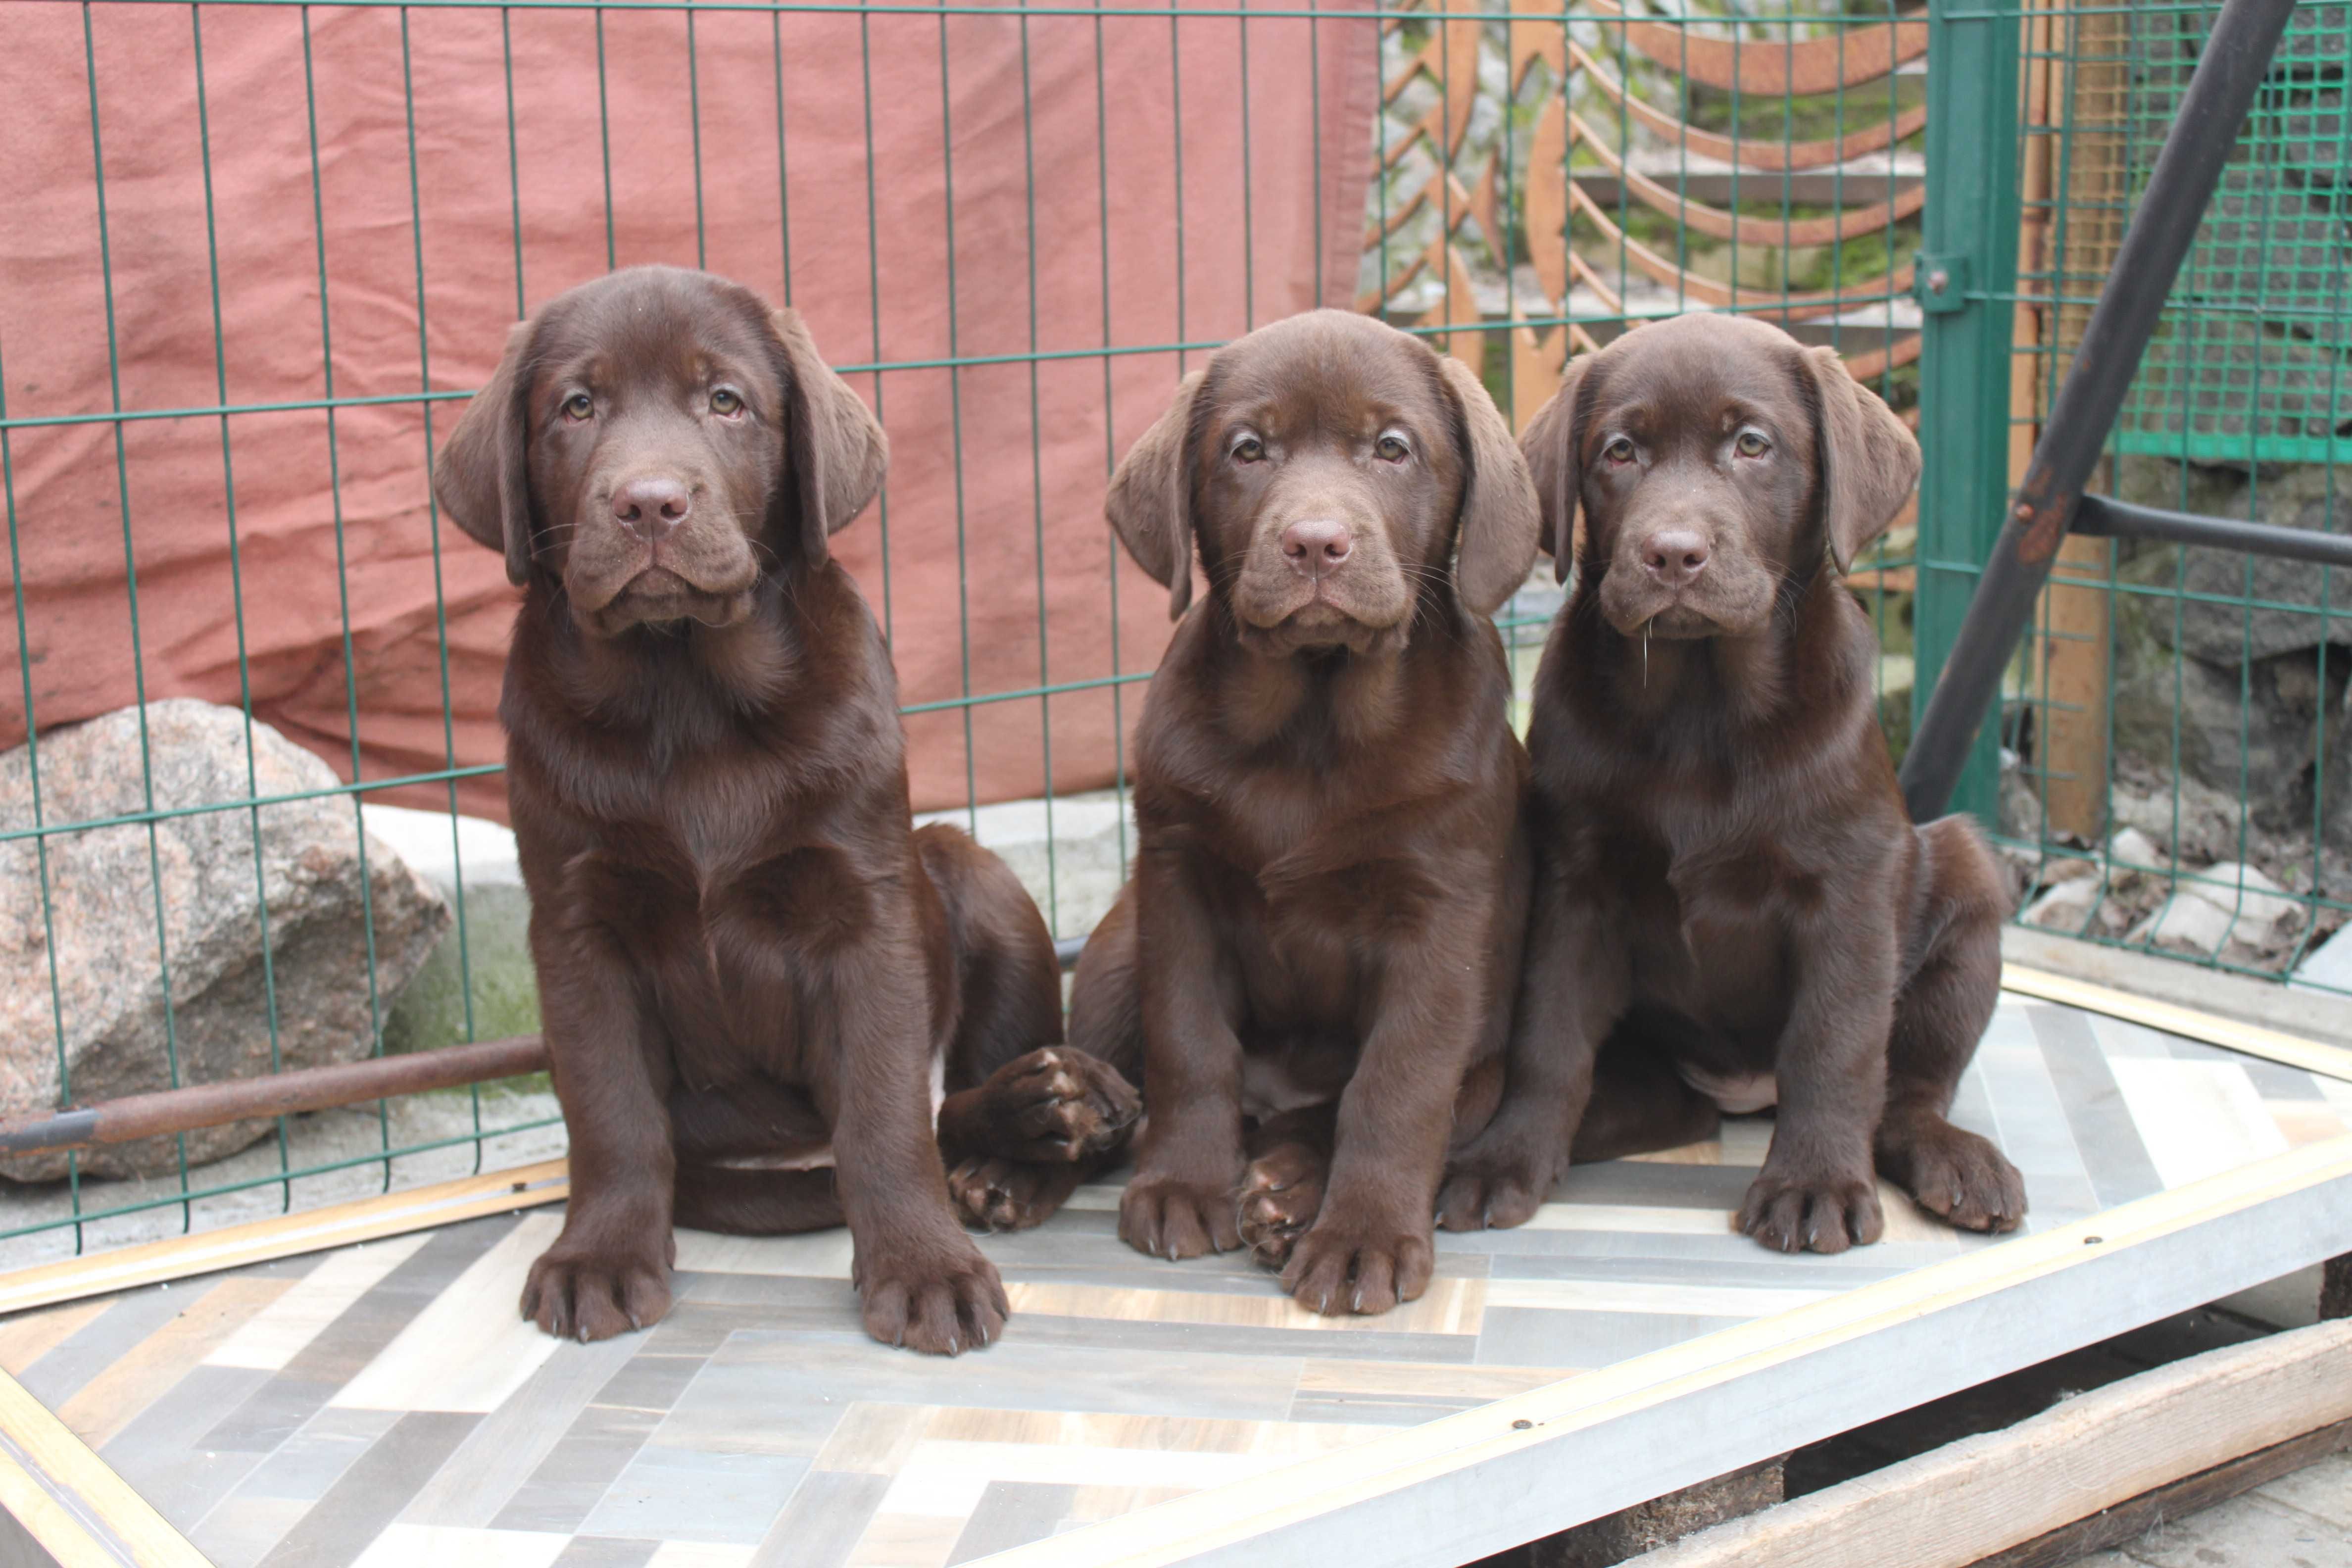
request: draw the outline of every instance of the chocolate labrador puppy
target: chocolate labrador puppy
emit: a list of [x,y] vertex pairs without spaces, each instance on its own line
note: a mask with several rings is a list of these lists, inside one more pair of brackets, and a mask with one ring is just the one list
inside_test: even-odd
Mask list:
[[1588,526],[1576,586],[1542,657],[1529,738],[1540,859],[1507,1098],[1492,1123],[1457,1160],[1441,1204],[1448,1227],[1517,1223],[1538,1203],[1571,1149],[1581,1159],[1703,1137],[1717,1113],[1779,1106],[1770,1152],[1738,1215],[1738,1227],[1775,1249],[1835,1252],[1881,1235],[1874,1168],[1958,1226],[2012,1229],[2025,1212],[2020,1175],[1995,1146],[1945,1119],[1956,1088],[1996,1003],[2004,898],[1989,848],[1963,816],[1912,826],[1874,712],[1875,638],[1841,577],[1857,552],[1885,530],[1917,480],[1920,453],[1909,431],[1833,355],[1753,321],[1696,313],[1643,326],[1580,362],[1523,436],[1563,578],[1580,504]]
[[849,1225],[865,1328],[878,1340],[947,1354],[995,1338],[1007,1310],[998,1275],[956,1223],[933,1123],[950,1155],[1072,1161],[1117,1141],[1136,1114],[1133,1094],[1064,1047],[1052,942],[1033,903],[1004,865],[950,827],[912,833],[894,674],[873,616],[826,542],[867,505],[887,463],[883,430],[823,361],[796,316],[709,274],[643,267],[575,288],[514,329],[496,374],[458,421],[434,475],[438,503],[526,588],[504,684],[509,786],[553,1078],[570,1133],[572,1194],[561,1236],[530,1269],[520,1309],[549,1333],[596,1340],[656,1321],[669,1307],[674,1225],[754,1235]]
[[[1510,679],[1490,615],[1523,580],[1537,551],[1538,510],[1524,462],[1477,378],[1415,339],[1364,316],[1323,310],[1264,327],[1214,354],[1118,467],[1106,509],[1129,552],[1168,588],[1180,626],[1148,691],[1135,752],[1139,850],[1132,879],[1084,952],[1072,998],[1072,1041],[1114,1064],[1141,1059],[1148,1117],[1119,1232],[1135,1247],[1175,1259],[1250,1243],[1298,1301],[1322,1313],[1377,1312],[1422,1294],[1433,1272],[1433,1204],[1453,1128],[1483,1124],[1499,1090],[1525,909],[1524,754],[1509,725]],[[1187,614],[1196,549],[1208,592]]]

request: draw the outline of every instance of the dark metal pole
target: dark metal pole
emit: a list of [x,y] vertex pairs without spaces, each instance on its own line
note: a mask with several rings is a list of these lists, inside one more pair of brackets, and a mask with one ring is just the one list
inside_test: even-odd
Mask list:
[[2149,539],[2352,568],[2352,536],[2172,511],[2088,494],[2080,499],[2070,527],[2071,533],[2086,536]]
[[1907,808],[1920,821],[1941,815],[2063,538],[2221,174],[2293,11],[2295,0],[2225,0],[2195,69],[1998,541],[1906,756],[1900,777]]

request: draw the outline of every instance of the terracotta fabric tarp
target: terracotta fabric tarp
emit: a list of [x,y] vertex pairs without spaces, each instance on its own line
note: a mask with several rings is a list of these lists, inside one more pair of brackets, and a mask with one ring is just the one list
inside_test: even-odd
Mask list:
[[[1089,356],[1098,347],[1214,342],[1316,302],[1346,303],[1354,288],[1379,71],[1370,22],[1269,18],[1243,24],[1222,17],[1127,16],[695,12],[653,10],[603,14],[604,118],[594,13],[532,10],[499,11],[317,6],[296,8],[110,4],[78,5],[0,6],[0,363],[9,418],[345,399],[341,407],[12,428],[7,451],[34,724],[46,729],[166,695],[239,701],[352,777],[392,778],[499,759],[495,704],[514,600],[499,559],[430,516],[425,461],[463,404],[414,398],[479,385],[518,311],[617,264],[701,262],[802,309],[827,357],[844,366],[1076,351],[1069,359],[853,374],[886,418],[896,460],[881,503],[835,542],[890,632],[907,703],[1148,670],[1167,636],[1164,594],[1114,552],[1100,510],[1107,467],[1161,410],[1180,372],[1175,353]],[[912,716],[914,804],[928,807],[1108,783],[1117,764],[1112,688]],[[19,639],[0,649],[0,745],[24,738]],[[503,817],[501,779],[462,784],[466,809]],[[428,806],[448,798],[438,784],[394,795]],[[106,240],[93,170],[92,70]],[[1131,726],[1141,688],[1128,685],[1116,707]]]

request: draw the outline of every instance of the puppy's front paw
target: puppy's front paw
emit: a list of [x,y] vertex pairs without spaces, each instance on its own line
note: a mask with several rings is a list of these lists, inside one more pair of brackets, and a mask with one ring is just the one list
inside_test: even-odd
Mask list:
[[625,1331],[649,1327],[665,1316],[672,1301],[667,1266],[659,1251],[610,1251],[567,1247],[562,1239],[532,1263],[520,1302],[520,1316],[532,1321],[547,1334],[586,1342],[608,1339]]
[[995,1151],[1005,1156],[1036,1162],[1074,1162],[1117,1148],[1142,1113],[1139,1094],[1111,1064],[1073,1047],[1048,1047],[1031,1052],[1001,1067],[988,1080],[986,1092],[1005,1145]]
[[1436,1205],[1436,1222],[1445,1229],[1455,1232],[1518,1226],[1532,1216],[1549,1191],[1556,1162],[1541,1152],[1515,1140],[1481,1138],[1462,1150],[1450,1161]]
[[1213,1184],[1145,1173],[1131,1180],[1121,1197],[1119,1237],[1131,1246],[1152,1256],[1179,1260],[1234,1249],[1240,1245],[1235,1192],[1231,1184]]
[[1238,1232],[1259,1265],[1278,1270],[1287,1261],[1297,1242],[1316,1219],[1323,1202],[1328,1169],[1327,1160],[1317,1151],[1300,1144],[1281,1144],[1253,1162],[1244,1175],[1238,1204]]
[[1880,1239],[1884,1215],[1869,1173],[1776,1171],[1769,1161],[1749,1188],[1735,1226],[1767,1247],[1787,1253],[1808,1250],[1830,1255]]
[[2027,1205],[2021,1176],[2014,1165],[1989,1141],[1935,1117],[1882,1131],[1878,1163],[1881,1173],[1911,1194],[1919,1205],[1963,1229],[1997,1233],[2015,1230],[2023,1218]]
[[968,1349],[984,1347],[1001,1337],[1010,1307],[997,1270],[960,1231],[933,1242],[902,1244],[887,1255],[870,1261],[861,1247],[853,1263],[853,1285],[859,1294],[864,1328],[875,1341],[930,1354],[956,1355]]
[[1295,1245],[1282,1277],[1283,1286],[1300,1305],[1323,1315],[1377,1314],[1421,1297],[1434,1271],[1433,1237],[1375,1220],[1364,1223],[1338,1216],[1328,1211]]

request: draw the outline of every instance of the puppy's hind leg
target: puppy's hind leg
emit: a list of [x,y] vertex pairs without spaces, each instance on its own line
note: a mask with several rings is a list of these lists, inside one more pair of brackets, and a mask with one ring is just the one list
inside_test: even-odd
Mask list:
[[784,1235],[827,1228],[845,1223],[832,1169],[754,1169],[680,1164],[675,1175],[674,1223],[681,1227],[733,1235]]
[[945,877],[934,870],[958,931],[964,1010],[950,1054],[949,1095],[940,1111],[940,1138],[951,1194],[965,1223],[993,1230],[1026,1229],[1054,1214],[1076,1187],[1116,1163],[1141,1113],[1140,1096],[1113,1061],[1124,1058],[1139,1071],[1140,1037],[1133,994],[1133,927],[1123,900],[1090,942],[1076,980],[1070,1043],[1062,1038],[1059,972],[1043,921],[1009,869],[977,847]]
[[1719,1131],[1720,1115],[1714,1102],[1689,1086],[1675,1069],[1663,1046],[1621,1026],[1604,1045],[1596,1060],[1592,1094],[1573,1135],[1570,1155],[1572,1163],[1598,1163],[1705,1142]]
[[1238,1194],[1238,1223],[1241,1238],[1259,1265],[1278,1270],[1286,1264],[1296,1241],[1313,1224],[1322,1206],[1336,1133],[1339,1101],[1335,1100],[1279,1114],[1260,1124],[1249,1137],[1250,1160]]
[[2000,902],[1996,874],[1989,855],[1964,819],[1946,818],[1921,829],[1924,877],[1931,889],[1929,919],[1942,927],[1898,1000],[1889,1052],[1886,1104],[1874,1144],[1878,1173],[1910,1193],[1921,1206],[1968,1230],[2002,1232],[2016,1229],[2027,1209],[2022,1180],[2013,1164],[1987,1139],[1952,1125],[1946,1118],[1954,1095],[1996,1005],[1999,987]]
[[674,1223],[680,1226],[734,1235],[788,1235],[840,1225],[845,1221],[826,1150],[830,1136],[822,1118],[803,1095],[757,1077],[703,1091],[674,1087],[667,1103],[677,1162],[673,1201]]

